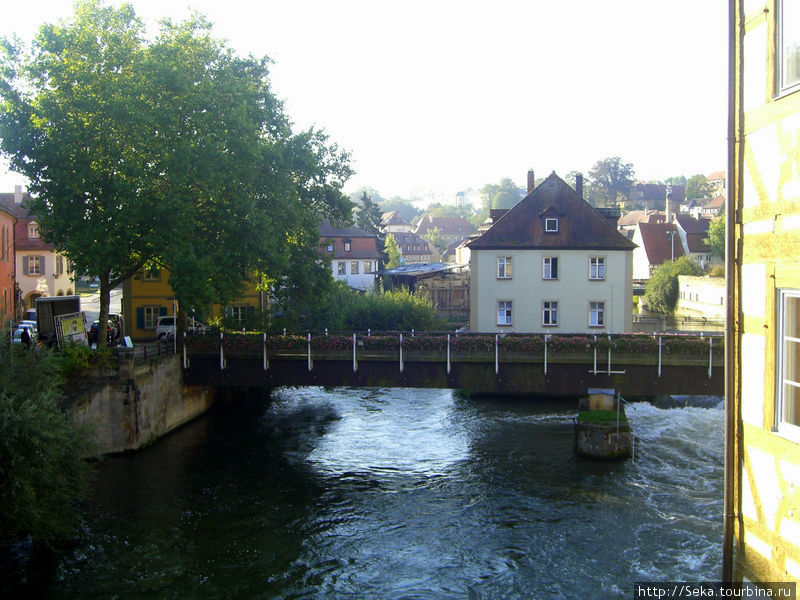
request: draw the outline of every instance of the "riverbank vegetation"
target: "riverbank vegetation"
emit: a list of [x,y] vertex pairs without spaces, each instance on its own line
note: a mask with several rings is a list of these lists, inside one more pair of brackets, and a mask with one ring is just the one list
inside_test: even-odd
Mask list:
[[702,269],[686,255],[676,260],[663,263],[654,269],[651,276],[646,285],[645,301],[649,310],[656,313],[669,314],[673,312],[678,299],[679,291],[678,275],[702,275]]
[[78,502],[85,494],[92,466],[83,459],[93,454],[90,431],[75,425],[62,410],[63,386],[65,379],[65,358],[45,349],[31,350],[20,345],[6,343],[0,344],[0,465],[0,544],[30,536],[36,544],[52,547],[70,537],[79,521]]

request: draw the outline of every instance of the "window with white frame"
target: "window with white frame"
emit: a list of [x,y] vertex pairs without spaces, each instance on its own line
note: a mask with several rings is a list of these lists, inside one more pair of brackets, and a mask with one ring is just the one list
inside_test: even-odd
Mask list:
[[338,261],[337,266],[337,271],[338,275],[346,275],[346,262],[344,261]]
[[589,264],[589,280],[604,280],[606,277],[606,272],[605,257],[590,257]]
[[160,276],[161,272],[159,267],[150,267],[143,270],[142,280],[149,282],[155,282],[160,281]]
[[497,302],[497,326],[509,326],[513,324],[512,319],[512,301],[504,300]]
[[545,220],[545,232],[552,233],[558,232],[559,228],[559,219],[554,217],[546,217]]
[[512,257],[508,256],[502,256],[497,258],[497,279],[512,279]]
[[542,321],[542,325],[548,327],[558,326],[558,301],[543,301]]
[[369,274],[373,272],[372,263],[372,261],[364,261],[363,265],[364,271],[362,271],[366,274]]
[[28,275],[42,275],[42,257],[37,255],[38,256],[28,256]]
[[144,326],[145,329],[153,329],[156,327],[156,323],[161,310],[161,306],[143,306]]
[[776,46],[779,55],[777,62],[778,74],[777,79],[780,93],[796,87],[800,84],[800,28],[798,24],[800,20],[800,4],[795,0],[779,0],[778,4],[776,33],[778,37]]
[[800,290],[781,290],[779,297],[778,332],[779,338],[777,367],[778,371],[777,384],[777,402],[776,419],[779,433],[791,433],[795,437],[800,438]]
[[39,234],[38,223],[32,222],[28,224],[28,239],[39,239]]
[[344,243],[344,251],[346,252],[350,252],[351,250],[351,243],[349,240],[345,240]]
[[359,274],[359,262],[357,261],[351,261],[351,274]]
[[239,326],[243,325],[246,319],[247,313],[247,305],[233,305],[229,307],[229,312],[230,316]]
[[543,257],[543,271],[542,278],[548,280],[553,280],[558,279],[558,257]]
[[589,302],[589,325],[592,327],[604,327],[605,323],[604,315],[605,307],[605,303],[599,301]]

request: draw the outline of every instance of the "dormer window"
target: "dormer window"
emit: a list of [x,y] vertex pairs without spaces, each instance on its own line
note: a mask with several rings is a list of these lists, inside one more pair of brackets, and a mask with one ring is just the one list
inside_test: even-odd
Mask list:
[[28,239],[38,239],[39,235],[38,224],[34,222],[30,222],[28,226]]
[[343,239],[344,247],[344,251],[346,252],[350,252],[351,250],[351,240],[347,239],[345,239],[344,241]]
[[545,232],[551,233],[555,233],[559,231],[559,219],[555,217],[546,217],[545,220]]

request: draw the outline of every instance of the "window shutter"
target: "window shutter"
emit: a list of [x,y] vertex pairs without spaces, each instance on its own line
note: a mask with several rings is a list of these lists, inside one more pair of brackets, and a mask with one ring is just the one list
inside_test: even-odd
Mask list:
[[45,267],[45,256],[41,255],[40,257],[39,255],[40,267],[40,275],[44,275],[46,274]]
[[136,307],[136,327],[139,329],[145,329],[144,308],[142,307]]
[[23,269],[22,267],[23,274],[28,275],[30,274],[29,269],[29,258],[28,256],[24,256],[22,257],[22,261]]
[[167,314],[167,308],[162,306],[160,307],[159,308],[159,316],[166,316]]

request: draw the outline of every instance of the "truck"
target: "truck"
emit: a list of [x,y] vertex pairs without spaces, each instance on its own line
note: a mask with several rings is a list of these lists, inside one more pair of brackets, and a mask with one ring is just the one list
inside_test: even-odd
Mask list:
[[43,297],[35,299],[36,316],[38,331],[39,341],[49,345],[54,345],[58,342],[57,317],[64,315],[74,315],[81,312],[80,305],[80,296],[76,295],[66,296]]

